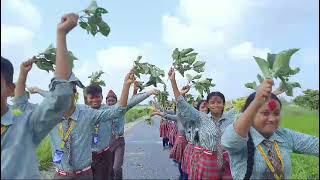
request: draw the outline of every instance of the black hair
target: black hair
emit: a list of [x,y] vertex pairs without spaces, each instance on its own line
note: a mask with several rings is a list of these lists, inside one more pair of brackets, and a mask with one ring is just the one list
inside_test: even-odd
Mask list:
[[12,63],[7,59],[1,56],[1,75],[4,76],[4,80],[5,80],[7,84],[13,84],[13,79],[14,69]]
[[210,98],[214,96],[218,96],[219,97],[223,100],[223,104],[225,104],[225,98],[223,94],[221,92],[215,91],[216,92],[212,92],[207,95],[207,100],[209,103]]
[[[200,100],[197,104],[196,108],[199,112],[200,108],[200,107],[203,102],[208,102],[205,100]],[[207,110],[207,114],[209,111],[210,110]]]
[[90,85],[88,86],[87,86],[85,90],[85,94],[86,96],[89,95],[102,95],[102,88],[98,85]]
[[[247,154],[248,152],[247,159],[247,168],[244,179],[246,180],[251,178],[252,173],[254,164],[254,158],[255,148],[253,140],[250,131],[248,135],[247,148]],[[254,99],[256,94],[255,92],[251,94],[250,94],[246,100],[245,104],[242,110],[243,113],[248,107]],[[271,93],[271,98],[278,101],[280,105],[280,109],[282,106],[281,102],[279,99],[275,94]]]

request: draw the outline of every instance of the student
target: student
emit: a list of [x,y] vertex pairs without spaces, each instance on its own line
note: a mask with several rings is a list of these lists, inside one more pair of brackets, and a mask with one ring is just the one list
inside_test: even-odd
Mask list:
[[[186,135],[187,142],[186,149],[185,147],[183,158],[181,164],[181,169],[183,173],[182,179],[185,180],[189,179],[188,178],[188,175],[191,169],[192,168],[189,168],[194,166],[190,163],[194,163],[194,160],[192,159],[194,147],[198,146],[199,144],[199,135],[197,126],[189,124],[188,123],[188,127]],[[207,102],[206,100],[202,100],[197,103],[196,109],[201,112],[208,113],[208,109]]]
[[[183,123],[187,123],[193,124],[198,127],[199,131],[199,149],[194,149],[193,156],[198,156],[197,163],[194,163],[195,166],[191,167],[189,178],[194,179],[220,179],[218,178],[228,179],[232,178],[230,170],[228,157],[227,153],[223,151],[221,144],[221,137],[222,133],[227,126],[232,123],[235,115],[234,110],[224,113],[225,98],[223,94],[219,92],[213,92],[209,93],[207,99],[209,107],[210,113],[206,114],[198,111],[193,107],[187,103],[185,99],[181,95],[181,93],[178,88],[176,82],[175,77],[175,73],[173,68],[171,68],[168,75],[171,81],[172,86],[177,103],[177,107],[181,114],[180,118]],[[184,90],[189,91],[190,87]],[[197,161],[194,158],[193,161]]]
[[275,94],[271,93],[272,87],[274,83],[273,80],[264,80],[262,84],[257,88],[256,92],[251,94],[247,99],[243,109],[243,112],[237,121],[227,127],[222,137],[222,145],[229,151],[231,159],[232,174],[235,179],[290,179],[292,170],[291,157],[291,152],[298,153],[319,156],[319,138],[309,135],[301,133],[285,128],[281,128],[279,127],[281,120],[281,110],[282,106],[281,102]]
[[[125,113],[133,107],[147,98],[152,95],[157,95],[159,91],[156,89],[152,89],[148,91],[143,93],[138,93],[132,97],[131,102],[126,109],[117,120],[115,118],[112,124],[112,134],[110,142],[110,149],[113,154],[113,161],[110,162],[108,166],[112,165],[113,169],[112,173],[112,177],[116,179],[122,179],[123,175],[122,171],[123,161],[125,149],[124,126],[125,124]],[[113,106],[117,101],[117,97],[115,93],[111,90],[110,90],[107,95],[106,100],[106,107]],[[136,87],[133,94],[135,94],[137,89],[137,87]],[[136,85],[134,86],[137,86],[137,82]]]
[[[13,77],[13,67],[9,60],[1,57],[1,179],[40,179],[40,175],[38,167],[38,163],[36,153],[36,148],[44,137],[60,122],[63,115],[71,106],[72,84],[69,78],[71,74],[71,68],[69,64],[68,59],[60,49],[66,49],[66,34],[77,25],[77,15],[73,14],[69,14],[62,17],[61,21],[58,25],[58,37],[56,62],[55,77],[51,82],[50,86],[50,95],[46,97],[40,105],[32,109],[25,111],[21,114],[17,115],[13,112],[12,108],[7,106],[7,97],[12,94],[14,90]],[[34,60],[30,60],[21,64],[19,78],[17,84],[14,102],[24,101],[27,97],[24,93],[27,76],[32,67]]]

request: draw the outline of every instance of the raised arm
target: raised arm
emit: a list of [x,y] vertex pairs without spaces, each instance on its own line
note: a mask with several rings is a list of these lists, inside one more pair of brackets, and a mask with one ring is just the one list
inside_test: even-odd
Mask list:
[[134,69],[133,67],[127,75],[126,75],[123,86],[122,92],[120,98],[120,106],[123,107],[127,107],[129,92],[130,86],[135,80]]
[[26,92],[25,90],[26,86],[26,82],[28,74],[32,68],[33,62],[34,64],[34,59],[30,59],[24,62],[20,65],[20,71],[19,75],[18,80],[16,83],[15,94],[15,98],[19,97],[24,96]]
[[273,84],[274,84],[273,80],[272,80],[266,79],[268,80],[264,80],[262,84],[257,88],[255,97],[248,107],[241,115],[237,121],[235,123],[235,130],[241,137],[245,138],[247,137],[254,118],[258,110],[265,102],[269,97],[271,93]]
[[49,91],[47,91],[37,87],[29,87],[27,88],[30,93],[33,94],[38,94],[42,96],[43,97],[45,97],[49,95]]
[[[183,89],[183,93],[180,92],[177,85],[175,77],[175,73],[173,68],[172,67],[169,71],[168,75],[170,79],[172,87],[177,104],[177,108],[180,113],[178,113],[179,118],[183,124],[189,121],[195,122],[199,122],[201,119],[201,112],[197,111],[195,108],[188,104],[183,96],[183,94],[187,93],[189,91],[190,87]],[[190,124],[194,124],[196,123],[192,123]]]
[[56,61],[55,78],[51,81],[50,88],[50,93],[45,97],[43,101],[32,113],[30,117],[30,127],[32,127],[34,136],[34,141],[36,144],[40,143],[43,138],[49,133],[52,128],[62,121],[63,114],[68,111],[71,106],[71,97],[73,93],[73,86],[70,79],[71,72],[71,68],[69,60],[68,52],[67,48],[66,37],[68,33],[72,29],[77,26],[78,17],[76,14],[72,13],[66,15],[61,18],[61,22],[58,24],[57,31],[57,40]]
[[71,74],[72,70],[67,47],[66,37],[69,32],[76,26],[77,26],[78,19],[78,15],[73,13],[69,13],[71,14],[64,15],[61,19],[61,21],[58,25],[57,32],[57,39],[56,60],[56,66],[55,75],[58,80],[68,80]]
[[137,94],[131,98],[128,102],[128,105],[127,110],[128,110],[135,106],[146,99],[150,96],[153,95],[157,95],[159,91],[156,89],[152,89],[146,92]]

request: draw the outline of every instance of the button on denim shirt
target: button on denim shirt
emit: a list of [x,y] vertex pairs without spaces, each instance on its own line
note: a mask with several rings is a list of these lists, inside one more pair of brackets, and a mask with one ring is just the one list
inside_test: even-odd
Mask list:
[[[284,128],[280,128],[268,139],[278,143],[280,149],[281,155],[284,161],[284,179],[290,179],[292,173],[292,169],[291,154],[293,153],[306,154],[315,156],[319,156],[319,138]],[[243,179],[245,175],[247,168],[247,143],[248,137],[244,138],[237,134],[234,128],[234,124],[230,124],[226,129],[222,137],[222,144],[224,148],[228,150],[230,156],[231,166],[232,175],[234,179]],[[255,128],[251,127],[250,131],[255,147],[253,173],[252,171],[251,179],[266,179],[265,173],[269,170],[260,152],[257,148],[260,143],[263,148],[266,154],[267,152],[267,147],[262,143],[265,139]]]
[[14,115],[12,110],[13,106],[10,106],[8,112],[1,117],[1,124],[4,125],[9,126],[6,132],[1,136],[1,179],[40,179],[40,175],[38,167],[37,155],[36,153],[37,147],[43,138],[46,137],[50,130],[60,122],[64,112],[71,106],[72,85],[68,81],[53,79],[50,85],[50,93],[39,106],[34,106],[30,109],[28,103],[28,97],[25,95],[14,99],[14,106],[18,107],[23,113],[22,115]]

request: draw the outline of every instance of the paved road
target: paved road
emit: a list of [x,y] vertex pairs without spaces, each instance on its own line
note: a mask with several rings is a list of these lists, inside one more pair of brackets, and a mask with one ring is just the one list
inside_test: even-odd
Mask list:
[[169,151],[162,148],[162,140],[159,136],[159,125],[160,117],[154,117],[153,120],[154,124],[150,126],[144,122],[137,124],[131,128],[127,130],[125,134],[126,144],[126,148],[124,162],[123,171],[124,175],[123,179],[177,179],[179,175],[178,167],[176,167],[171,159],[169,159]]

